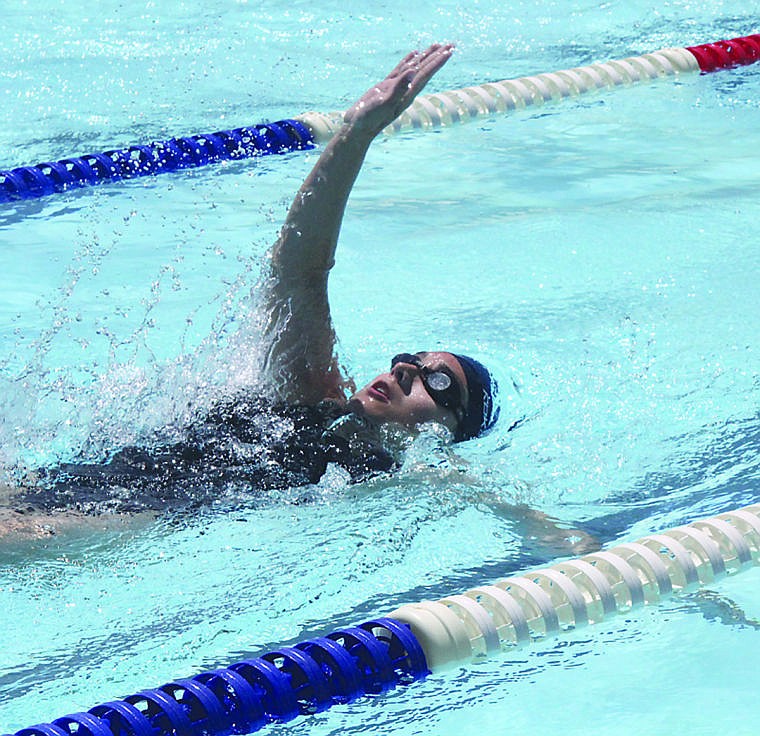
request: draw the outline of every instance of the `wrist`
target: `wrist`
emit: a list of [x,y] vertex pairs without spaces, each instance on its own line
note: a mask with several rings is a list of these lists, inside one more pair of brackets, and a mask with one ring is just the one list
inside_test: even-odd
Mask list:
[[366,152],[374,139],[376,134],[352,123],[345,123],[335,134],[330,144],[331,148],[339,148],[343,151],[351,152],[355,156],[363,156]]

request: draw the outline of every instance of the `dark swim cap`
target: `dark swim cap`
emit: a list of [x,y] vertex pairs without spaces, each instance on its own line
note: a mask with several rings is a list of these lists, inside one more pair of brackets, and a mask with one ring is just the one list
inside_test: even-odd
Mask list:
[[498,385],[485,366],[478,361],[468,356],[451,353],[460,364],[465,374],[469,397],[465,414],[456,432],[456,441],[463,441],[476,437],[491,427],[498,417],[499,411],[495,404],[495,399],[498,389]]

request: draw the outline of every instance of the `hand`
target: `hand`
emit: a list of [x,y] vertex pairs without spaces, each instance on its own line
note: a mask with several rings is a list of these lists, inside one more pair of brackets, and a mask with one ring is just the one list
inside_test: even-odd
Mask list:
[[452,44],[435,44],[422,52],[413,51],[405,57],[384,80],[372,87],[345,113],[344,121],[353,128],[370,133],[373,137],[390,124],[408,107],[434,74],[449,60],[454,48]]

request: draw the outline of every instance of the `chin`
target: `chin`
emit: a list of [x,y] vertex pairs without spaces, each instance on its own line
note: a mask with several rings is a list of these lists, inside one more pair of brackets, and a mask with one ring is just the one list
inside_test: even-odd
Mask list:
[[354,414],[368,421],[374,425],[379,425],[394,421],[395,420],[387,415],[388,405],[380,402],[375,401],[370,397],[363,394],[362,389],[350,398],[347,404],[347,408]]

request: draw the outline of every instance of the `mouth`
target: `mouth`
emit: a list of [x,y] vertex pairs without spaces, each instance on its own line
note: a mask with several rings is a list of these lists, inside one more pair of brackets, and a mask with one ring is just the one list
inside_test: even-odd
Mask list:
[[383,403],[390,403],[390,392],[388,384],[383,381],[376,381],[368,387],[368,395],[372,398]]

